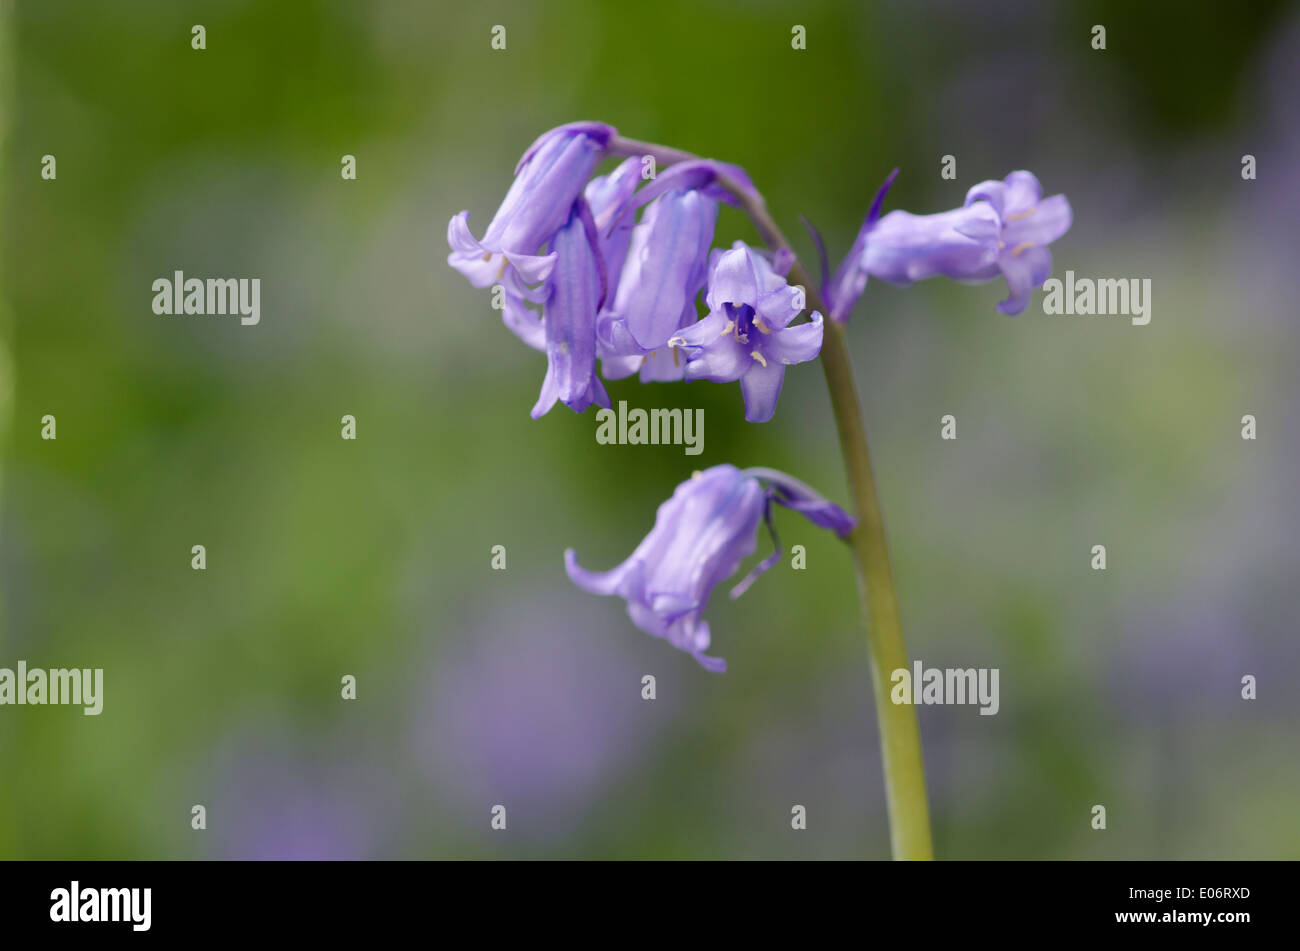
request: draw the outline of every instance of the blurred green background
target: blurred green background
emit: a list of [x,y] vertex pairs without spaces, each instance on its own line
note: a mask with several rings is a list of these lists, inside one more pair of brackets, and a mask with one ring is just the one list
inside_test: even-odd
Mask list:
[[[736,603],[716,596],[707,614],[729,673],[717,677],[630,624],[619,601],[582,594],[563,575],[565,546],[595,569],[622,561],[651,525],[656,507],[691,470],[722,462],[779,467],[848,502],[820,369],[792,367],[773,422],[746,425],[738,386],[612,383],[614,401],[705,409],[705,449],[596,445],[594,413],[529,418],[545,362],[506,331],[487,299],[446,266],[446,221],[464,208],[481,234],[523,149],[544,129],[576,118],[745,165],[804,254],[803,213],[842,255],[883,176],[903,169],[886,207],[930,213],[960,204],[970,184],[1024,167],[1073,201],[1075,227],[1054,246],[1056,275],[1151,278],[1153,321],[1044,317],[1038,299],[1017,319],[995,313],[1003,285],[870,285],[849,328],[912,654],[930,666],[998,666],[1002,709],[920,708],[938,856],[949,858],[1300,858],[1297,468],[1300,458],[1294,268],[1300,240],[1300,137],[1292,99],[1300,80],[1300,22],[1295,5],[957,3],[669,3],[142,2],[106,5],[42,1],[0,4],[1,266],[0,275],[0,665],[104,667],[104,714],[67,707],[0,707],[0,858],[406,857],[887,857],[888,841],[868,672],[846,553],[789,512],[777,516],[784,543],[808,546],[808,570],[780,565]],[[262,279],[261,325],[153,315],[150,283],[174,272]],[[739,212],[723,210],[715,244],[755,237]],[[495,803],[508,806],[507,832],[488,828]],[[807,831],[790,830],[791,805],[808,807]],[[1107,545],[1109,569],[1090,570],[1092,545]],[[357,156],[358,180],[340,179],[341,155]],[[491,546],[507,546],[508,570],[490,570]],[[939,417],[951,413],[959,439],[940,441]],[[1240,439],[1242,415],[1257,416],[1259,439]],[[357,417],[357,441],[340,439],[341,415]],[[1243,675],[1259,678],[1258,700],[1240,699]],[[1092,805],[1107,806],[1107,831],[1090,829]],[[57,416],[57,441],[39,438],[44,414]],[[358,678],[356,702],[339,698],[344,674]],[[658,700],[640,700],[645,673],[657,676]],[[791,50],[792,25],[807,27],[807,51]],[[208,829],[191,830],[192,805],[206,805]],[[207,50],[191,50],[191,25],[206,26]],[[1245,153],[1258,157],[1258,180],[1240,178]],[[190,570],[194,544],[207,546],[207,570]],[[1107,26],[1107,49],[1091,49],[1091,25]],[[41,180],[42,155],[56,156],[58,179]],[[957,157],[957,181],[940,179],[945,154]],[[507,49],[489,48],[495,24],[507,27]]]

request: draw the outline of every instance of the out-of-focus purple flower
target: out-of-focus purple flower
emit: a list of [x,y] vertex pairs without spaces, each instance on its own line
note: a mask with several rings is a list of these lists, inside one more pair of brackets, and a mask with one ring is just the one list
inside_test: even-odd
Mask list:
[[877,223],[885,196],[896,178],[899,171],[896,167],[886,179],[878,191],[850,250],[837,269],[834,276],[823,287],[823,298],[829,310],[828,317],[834,322],[845,323],[854,306],[866,287],[868,276],[862,265],[868,235]]
[[684,698],[663,690],[655,704],[646,705],[635,686],[646,668],[647,644],[608,636],[608,619],[595,603],[574,603],[571,594],[561,596],[550,588],[495,594],[465,602],[471,616],[459,620],[456,609],[434,598],[427,603],[438,652],[421,666],[410,722],[411,759],[433,788],[440,805],[455,822],[440,824],[454,844],[460,841],[453,828],[479,822],[494,802],[508,806],[510,839],[531,845],[548,841],[563,842],[579,832],[584,814],[609,797],[611,788],[653,763],[656,739],[674,719]]
[[[713,588],[736,572],[741,562],[756,549],[755,531],[761,519],[771,525],[773,502],[794,509],[818,525],[845,537],[856,524],[848,514],[794,478],[772,469],[740,469],[727,463],[697,473],[677,487],[672,497],[659,507],[654,527],[627,560],[608,572],[591,572],[579,567],[573,549],[565,551],[566,571],[573,582],[588,592],[625,598],[629,616],[639,628],[693,655],[704,668],[717,673],[726,670],[725,660],[704,655],[710,644],[709,624],[701,618]],[[730,592],[736,598],[780,557],[780,546]]]
[[[395,803],[389,789],[373,780],[374,774],[384,772],[388,763],[337,756],[337,748],[323,746],[315,736],[299,734],[263,717],[256,726],[231,737],[206,753],[206,768],[212,769],[210,814],[221,816],[223,834],[212,839],[215,858],[243,860],[357,860],[377,857],[395,832]],[[351,748],[364,749],[364,743],[348,742]]]
[[476,287],[483,288],[503,280],[508,268],[513,268],[524,282],[532,285],[546,278],[555,263],[555,252],[539,255],[539,251],[569,219],[571,209],[617,131],[606,124],[582,121],[552,129],[535,141],[518,163],[514,182],[480,242],[469,231],[467,210],[450,219],[447,238],[452,249],[447,261]]
[[861,268],[868,274],[899,286],[938,275],[966,282],[982,282],[1004,274],[1009,287],[1009,297],[997,305],[1000,311],[1011,316],[1024,310],[1033,289],[1042,285],[1051,271],[1052,257],[1047,245],[1063,235],[1073,222],[1069,200],[1060,194],[1043,199],[1039,181],[1028,171],[1014,171],[1002,181],[988,180],[970,188],[963,208],[932,215],[919,216],[896,210],[881,218],[867,233]]
[[740,241],[730,250],[713,252],[706,299],[710,312],[703,320],[680,331],[668,341],[670,346],[686,348],[687,358],[684,375],[687,382],[702,379],[717,382],[740,381],[746,409],[745,418],[751,422],[765,422],[773,417],[787,365],[809,361],[820,353],[823,331],[821,314],[813,312],[810,322],[791,327],[789,322],[803,310],[803,294],[775,271],[768,260]]
[[533,418],[541,418],[558,400],[577,412],[581,412],[594,403],[608,407],[610,401],[595,371],[596,344],[595,331],[597,314],[604,291],[604,278],[595,225],[583,198],[574,202],[568,222],[555,236],[552,244],[557,261],[546,283],[547,293],[543,320],[548,366],[538,400],[531,412]]

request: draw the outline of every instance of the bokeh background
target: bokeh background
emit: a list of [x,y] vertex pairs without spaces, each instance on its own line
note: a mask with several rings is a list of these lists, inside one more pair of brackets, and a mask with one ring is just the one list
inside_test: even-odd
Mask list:
[[[479,232],[503,195],[520,152],[545,128],[580,118],[747,166],[803,253],[802,213],[843,253],[883,176],[903,169],[886,207],[929,213],[960,204],[969,185],[1024,166],[1073,202],[1075,226],[1054,248],[1057,274],[1152,279],[1153,321],[998,315],[1003,285],[869,286],[850,331],[912,654],[928,665],[1001,668],[1001,713],[937,706],[920,709],[938,855],[949,858],[1300,858],[1297,468],[1300,464],[1295,273],[1300,236],[1300,16],[1291,4],[824,3],[669,3],[143,2],[103,5],[35,0],[0,4],[1,266],[0,275],[0,665],[104,667],[105,712],[96,719],[70,707],[0,707],[0,858],[421,857],[881,858],[889,854],[876,732],[849,562],[837,543],[782,513],[783,541],[808,546],[807,571],[781,564],[736,603],[718,596],[707,614],[731,671],[719,677],[631,626],[618,601],[584,595],[563,576],[563,547],[597,568],[621,561],[650,526],[655,508],[691,470],[722,462],[783,468],[847,502],[820,369],[792,368],[774,421],[746,425],[738,386],[613,383],[610,395],[637,405],[705,408],[705,451],[596,445],[594,414],[528,418],[545,366],[446,262],[446,220],[464,208]],[[151,282],[173,272],[262,278],[262,324],[153,316]],[[723,210],[715,243],[754,236],[738,212]],[[1109,570],[1090,570],[1091,545],[1107,545]],[[508,806],[508,831],[488,828],[495,803]],[[340,180],[342,154],[357,155],[358,180]],[[790,830],[791,805],[808,807],[807,831]],[[939,417],[952,413],[959,439],[940,441]],[[491,546],[506,545],[508,570],[490,570]],[[356,415],[358,440],[340,439],[341,415]],[[207,571],[190,570],[192,545],[207,546]],[[358,700],[340,699],[342,675],[358,677]],[[1240,439],[1242,415],[1257,416],[1259,439]],[[1258,700],[1240,699],[1243,675],[1258,677]],[[189,827],[194,803],[208,808],[207,831]],[[44,414],[57,416],[58,440],[40,440]],[[791,50],[792,25],[807,27],[808,50]],[[39,178],[45,153],[57,156],[57,181]],[[957,181],[939,177],[944,154],[957,156]],[[658,700],[640,699],[645,673],[657,676]],[[489,48],[494,24],[507,26],[507,50]],[[1091,49],[1091,25],[1107,26],[1107,49]],[[1096,803],[1108,807],[1106,832],[1089,827]],[[1240,177],[1245,153],[1258,157],[1258,180]],[[190,49],[194,23],[207,27],[207,50]]]

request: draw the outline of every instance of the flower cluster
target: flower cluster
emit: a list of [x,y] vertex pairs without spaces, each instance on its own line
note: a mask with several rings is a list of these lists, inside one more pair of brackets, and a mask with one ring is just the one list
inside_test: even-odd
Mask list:
[[[532,416],[537,419],[559,402],[580,413],[592,404],[611,405],[600,376],[613,380],[639,374],[641,381],[739,381],[749,422],[772,419],[787,366],[813,360],[821,350],[824,328],[819,312],[796,324],[805,309],[804,289],[786,282],[795,258],[787,247],[770,256],[738,241],[729,249],[712,248],[719,203],[750,199],[748,210],[763,206],[747,174],[737,166],[675,154],[669,167],[644,185],[642,157],[608,125],[580,121],[551,130],[537,140],[518,163],[513,184],[481,240],[473,238],[465,211],[450,219],[448,262],[478,288],[499,287],[505,325],[526,344],[547,354],[547,371]],[[565,552],[566,571],[573,582],[591,593],[621,596],[635,625],[689,653],[711,672],[725,670],[725,661],[706,655],[712,635],[702,616],[714,587],[735,573],[756,547],[755,532],[761,520],[773,531],[773,506],[795,509],[817,525],[846,538],[855,528],[854,518],[804,484],[780,471],[723,464],[696,473],[659,507],[654,527],[626,561],[606,573],[583,570],[571,549]],[[844,324],[871,276],[900,285],[938,275],[973,283],[1005,275],[1011,295],[997,306],[1003,313],[1018,314],[1051,271],[1050,244],[1071,227],[1071,209],[1063,194],[1043,199],[1037,178],[1024,170],[972,187],[962,208],[923,217],[900,211],[879,214],[897,169],[877,193],[849,253],[832,276],[820,237],[813,231],[822,259],[822,293],[831,321]],[[760,562],[731,592],[734,599],[781,557],[778,542],[772,555]],[[614,155],[626,159],[606,175],[592,177],[601,160]],[[696,306],[702,291],[708,313],[701,319]]]
[[[642,187],[641,157],[630,156],[605,176],[592,177],[598,163],[612,153],[617,131],[603,123],[583,122],[561,126],[541,136],[520,159],[513,184],[480,241],[470,231],[467,211],[453,217],[448,226],[449,263],[477,287],[500,286],[504,322],[523,342],[547,354],[547,371],[532,416],[539,419],[559,401],[579,413],[591,405],[611,405],[601,379],[619,379],[638,373],[642,381],[703,380],[741,383],[748,421],[760,422],[772,419],[787,365],[815,359],[822,341],[822,317],[814,312],[808,322],[790,326],[805,308],[802,289],[788,286],[780,263],[738,241],[728,252],[712,248],[719,202],[735,200],[721,180],[743,188],[752,187],[742,168],[702,159],[674,164]],[[706,288],[707,317],[700,319],[696,301]]]

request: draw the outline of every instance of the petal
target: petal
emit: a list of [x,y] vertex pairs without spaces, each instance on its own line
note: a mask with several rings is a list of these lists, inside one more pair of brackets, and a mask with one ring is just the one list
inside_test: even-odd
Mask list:
[[556,262],[556,253],[541,255],[526,255],[515,253],[503,255],[516,270],[522,280],[530,284],[534,284],[544,280],[549,276]]
[[474,255],[482,255],[489,252],[473,237],[468,225],[469,211],[463,211],[450,219],[447,232],[448,242],[453,252]]
[[997,309],[1005,314],[1014,316],[1022,312],[1027,305],[1033,290],[1045,281],[1051,269],[1051,253],[1046,247],[1031,247],[1018,254],[1008,251],[999,256],[999,264],[1007,281],[1010,293],[1008,297],[997,305]]
[[753,261],[753,255],[750,249],[742,245],[725,252],[718,258],[709,275],[706,301],[711,311],[721,311],[725,303],[754,306],[757,302],[759,294],[758,279]]
[[[670,345],[679,345],[676,341],[686,341],[686,362],[684,376],[685,381],[706,380],[719,383],[731,382],[740,379],[754,361],[747,350],[725,326],[719,328],[719,323],[712,320],[714,314],[692,327],[681,332],[670,341]],[[709,333],[713,338],[709,343],[691,345],[690,340],[700,338],[704,327],[708,328]]]
[[630,247],[614,300],[613,310],[626,320],[628,329],[639,345],[648,350],[663,346],[679,325],[684,308],[703,286],[706,262],[717,213],[717,204],[695,192],[673,192],[664,195],[648,208],[644,219],[633,231]]
[[756,546],[755,533],[766,503],[764,491],[757,480],[743,476],[733,465],[714,466],[679,485],[672,501],[676,502],[671,515],[672,530],[660,532],[661,518],[656,519],[657,544],[650,546],[642,553],[646,563],[646,593],[650,604],[660,603],[665,611],[676,612],[680,604],[693,603],[701,609],[706,605],[713,587],[736,572],[744,558],[752,554]]
[[751,366],[740,378],[740,383],[745,405],[745,419],[750,422],[767,422],[773,417],[785,374],[785,366],[772,361],[765,367],[755,361]]
[[806,300],[806,290],[783,284],[782,287],[761,295],[755,309],[757,315],[769,330],[778,330],[784,328],[803,311]]
[[[823,342],[823,320],[820,313],[814,312],[809,322],[790,327],[759,337],[758,348],[770,364],[789,365],[810,361],[818,356]],[[753,334],[750,342],[754,342]]]
[[606,391],[599,378],[593,372],[585,389],[564,402],[570,409],[577,413],[581,413],[594,404],[608,409],[611,404]]
[[639,355],[629,356],[607,356],[601,358],[601,375],[607,380],[620,380],[632,375],[640,370],[647,357]]
[[1006,197],[1001,213],[1005,220],[1031,209],[1041,201],[1042,191],[1039,181],[1031,172],[1021,170],[1011,172],[1006,178]]
[[712,673],[725,673],[727,669],[727,663],[724,658],[710,657],[700,653],[692,654],[704,669]]
[[672,346],[702,347],[713,343],[725,333],[730,333],[732,328],[730,319],[720,311],[714,311],[701,320],[682,326],[671,339]]
[[954,231],[977,242],[987,245],[993,245],[1002,238],[1002,225],[1000,219],[994,214],[988,214],[983,211],[984,205],[978,204],[970,207],[975,210],[954,225]]
[[1065,195],[1057,194],[1041,201],[1026,211],[1010,216],[1004,230],[1003,239],[1007,247],[1016,248],[1023,244],[1047,245],[1064,235],[1072,223],[1072,210]]
[[699,608],[700,604],[699,600],[693,597],[685,597],[675,592],[669,592],[650,595],[649,602],[650,609],[661,618],[671,623],[686,614]]
[[780,276],[784,281],[796,261],[796,256],[790,248],[783,247],[774,252],[771,262],[771,269],[775,275]]
[[969,207],[980,201],[986,201],[995,211],[1000,220],[1006,202],[1007,188],[1005,182],[996,180],[987,180],[972,186],[968,191],[964,203],[964,207]]
[[736,242],[737,248],[748,252],[755,275],[759,301],[771,293],[786,288],[787,284],[786,278],[777,270],[776,263],[773,259],[775,255],[770,256],[765,252],[753,249],[741,242]]
[[508,292],[505,296],[502,318],[505,326],[530,347],[544,352],[546,345],[545,329],[540,314],[528,307],[525,300]]
[[703,667],[711,673],[722,673],[726,671],[726,662],[721,658],[710,657],[704,654],[711,642],[711,634],[708,622],[693,615],[682,619],[671,627],[665,635],[672,645],[687,652]]
[[612,595],[618,593],[624,581],[630,573],[642,571],[642,564],[634,558],[630,558],[607,572],[592,572],[582,568],[577,562],[575,549],[565,549],[564,556],[566,574],[575,585],[590,593],[601,595]]
[[657,637],[666,638],[670,636],[671,625],[640,600],[629,599],[627,603],[627,613],[639,630]]
[[450,219],[448,227],[448,242],[452,250],[448,257],[449,265],[464,275],[474,287],[483,288],[490,286],[497,280],[502,267],[500,256],[495,256],[474,238],[468,227],[468,211],[463,211]]
[[607,143],[601,130],[584,123],[549,131],[537,140],[521,161],[510,189],[484,235],[482,243],[488,250],[515,255],[534,255],[568,220],[574,201],[580,196]]
[[640,381],[644,383],[657,382],[674,382],[683,381],[686,361],[683,350],[664,346],[646,357],[640,369]]
[[[657,382],[678,382],[683,380],[688,351],[674,341],[673,345],[661,347],[646,356],[640,370],[640,379],[642,383]],[[696,315],[695,304],[691,300],[684,309],[679,326],[683,330],[694,326],[699,322]]]
[[640,169],[642,164],[638,158],[632,157],[622,162],[609,174],[593,178],[585,187],[584,196],[590,207],[597,226],[606,232],[612,224],[615,213],[626,203],[641,182]]
[[629,216],[621,221],[616,220],[618,212],[631,198],[641,180],[639,159],[629,158],[608,175],[596,178],[589,182],[584,193],[600,236],[600,249],[604,262],[611,291],[617,287],[627,254],[634,220]]
[[559,399],[559,389],[555,370],[549,362],[538,398],[529,415],[534,419],[539,419],[547,413]]
[[546,143],[559,139],[563,139],[578,135],[582,135],[598,143],[601,150],[607,149],[610,141],[617,135],[617,129],[607,124],[594,121],[577,121],[556,127],[540,135],[529,147],[521,157],[515,169],[516,176]]
[[554,243],[557,262],[550,279],[551,293],[546,305],[544,318],[548,361],[548,375],[552,375],[558,399],[578,409],[575,404],[590,405],[588,392],[594,372],[596,349],[596,320],[601,281],[598,265],[580,209],[580,199],[567,224],[556,235]]
[[504,271],[501,282],[507,296],[514,296],[529,303],[544,305],[550,296],[550,287],[544,283],[540,283],[531,285],[525,282],[522,275],[513,267],[507,266]]

